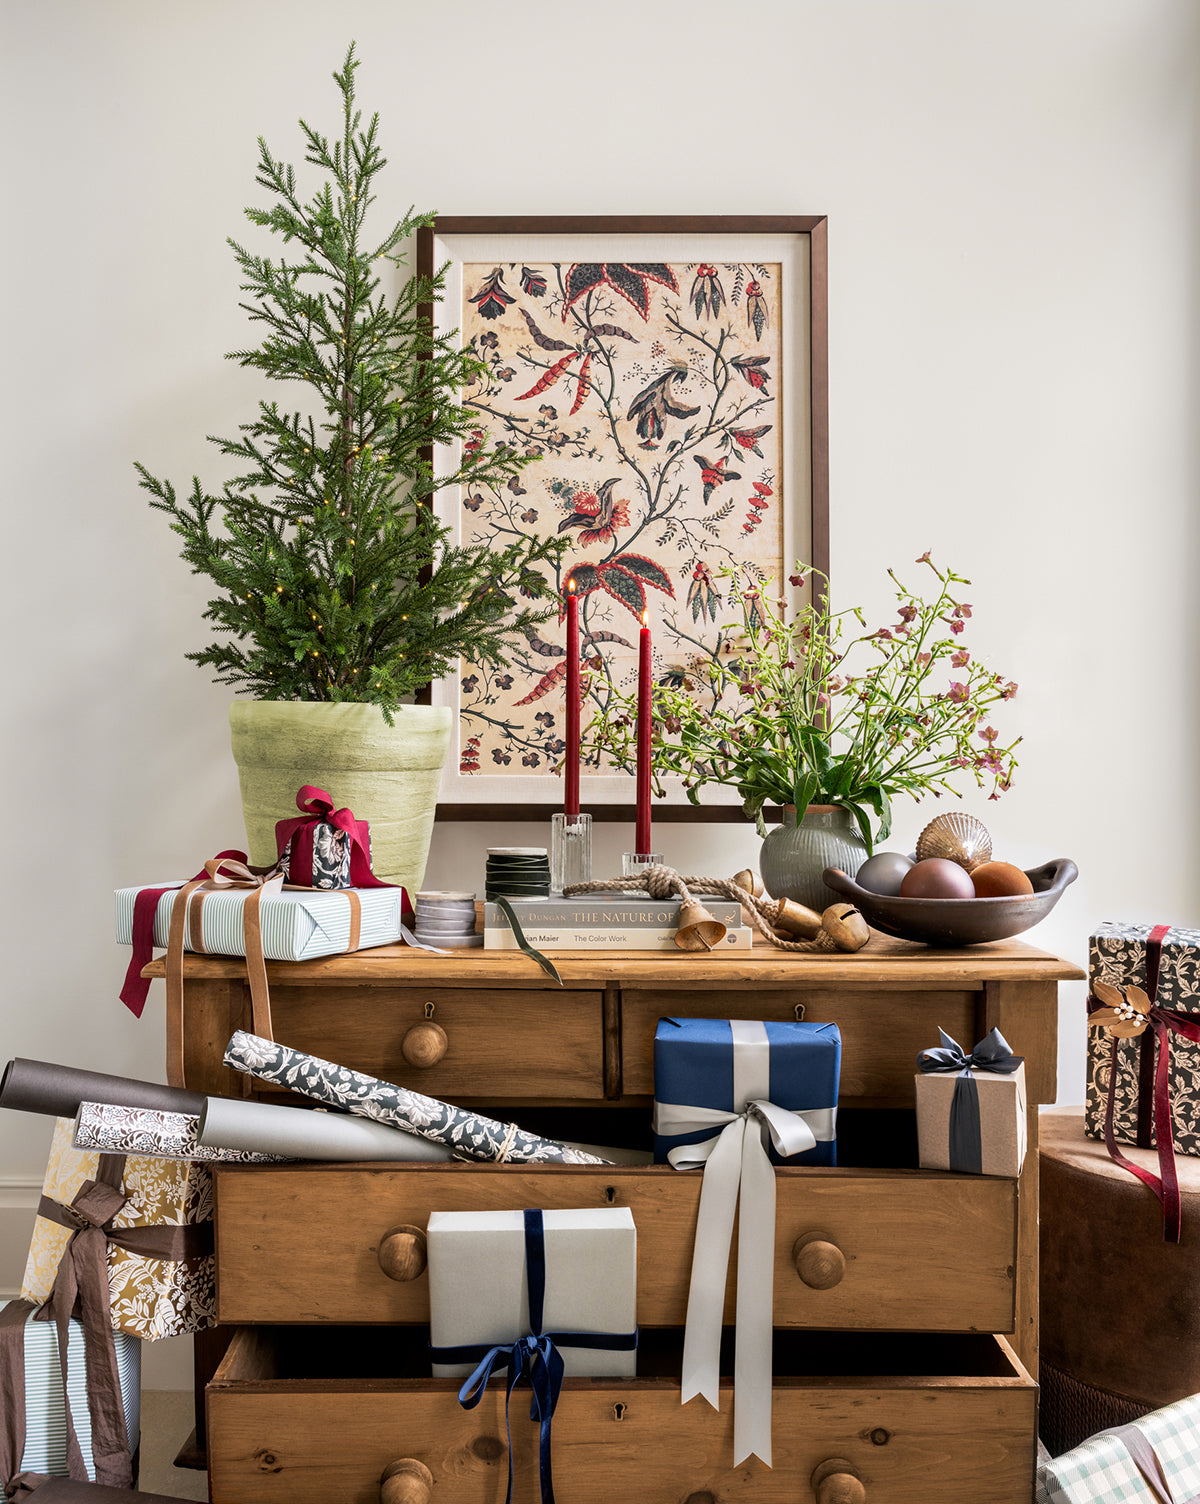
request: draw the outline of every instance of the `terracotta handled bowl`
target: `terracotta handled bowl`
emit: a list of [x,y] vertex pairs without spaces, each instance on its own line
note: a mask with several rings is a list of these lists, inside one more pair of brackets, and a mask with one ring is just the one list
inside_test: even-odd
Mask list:
[[875,894],[862,888],[839,868],[826,868],[823,875],[826,886],[853,902],[873,928],[900,938],[939,947],[958,947],[1006,939],[1021,934],[1041,921],[1051,911],[1066,888],[1079,875],[1075,863],[1063,857],[1026,871],[1035,891],[1030,895],[965,899],[908,898]]

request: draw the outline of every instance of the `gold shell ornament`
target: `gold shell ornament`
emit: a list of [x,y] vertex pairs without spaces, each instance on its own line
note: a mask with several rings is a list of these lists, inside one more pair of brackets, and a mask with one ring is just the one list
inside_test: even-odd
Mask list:
[[986,827],[974,816],[956,812],[950,812],[935,817],[922,831],[916,843],[915,854],[918,862],[931,858],[942,858],[955,862],[969,872],[989,861],[992,855],[992,839]]

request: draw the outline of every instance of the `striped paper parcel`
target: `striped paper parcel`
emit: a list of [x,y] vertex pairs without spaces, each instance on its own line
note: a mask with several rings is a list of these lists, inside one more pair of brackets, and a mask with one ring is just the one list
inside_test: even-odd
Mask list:
[[[402,934],[403,889],[398,887],[328,891],[283,891],[262,899],[260,914],[264,956],[269,960],[300,961],[344,952],[349,948],[351,928],[349,892],[357,893],[361,907],[361,925],[358,950],[400,942]],[[243,907],[251,889],[237,889],[229,891],[199,890],[191,895],[184,937],[185,950],[244,957]],[[116,933],[119,944],[131,944],[135,896],[141,889],[133,887],[116,891]],[[163,893],[155,912],[154,946],[167,947],[174,890]]]

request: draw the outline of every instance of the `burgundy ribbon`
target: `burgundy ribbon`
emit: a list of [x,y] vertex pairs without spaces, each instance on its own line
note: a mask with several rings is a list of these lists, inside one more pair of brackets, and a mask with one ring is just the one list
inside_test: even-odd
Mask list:
[[327,792],[311,785],[303,785],[296,794],[296,804],[303,814],[276,823],[277,850],[281,857],[291,837],[307,832],[307,836],[293,841],[289,865],[289,880],[298,886],[312,887],[312,837],[315,826],[324,823],[344,832],[351,840],[350,884],[354,887],[395,887],[380,880],[371,871],[368,822],[357,820],[349,808],[335,810],[333,800]]
[[[1182,1211],[1173,1140],[1169,1071],[1171,1033],[1175,1033],[1200,1044],[1200,1025],[1192,1015],[1159,1007],[1156,1002],[1162,946],[1171,926],[1154,926],[1146,942],[1146,993],[1150,1000],[1149,1027],[1141,1036],[1140,1084],[1148,1078],[1145,1061],[1153,1058],[1153,1049],[1148,1050],[1150,1029],[1158,1043],[1157,1062],[1153,1072],[1152,1106],[1154,1139],[1161,1173],[1157,1176],[1129,1160],[1117,1148],[1114,1131],[1115,1093],[1119,1039],[1112,1036],[1108,1090],[1105,1113],[1105,1143],[1111,1159],[1150,1188],[1163,1207],[1163,1241],[1179,1243],[1181,1233]],[[1104,1005],[1092,995],[1089,999],[1089,1013]],[[1139,1117],[1145,1086],[1139,1085]],[[1139,1145],[1142,1140],[1139,1126]]]
[[[155,921],[158,904],[163,895],[186,885],[182,882],[156,888],[140,889],[135,896],[132,929],[132,955],[119,997],[137,1018],[141,1017],[147,998],[151,979],[140,974],[152,958]],[[244,851],[228,850],[220,853],[218,859],[228,858],[246,863],[248,859]],[[207,872],[202,870],[188,881],[197,882],[206,878]]]

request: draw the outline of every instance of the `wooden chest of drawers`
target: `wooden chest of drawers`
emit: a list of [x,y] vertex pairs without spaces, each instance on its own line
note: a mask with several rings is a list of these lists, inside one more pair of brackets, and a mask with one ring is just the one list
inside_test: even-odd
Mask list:
[[[465,953],[446,959],[390,948],[313,963],[269,965],[275,1036],[289,1044],[465,1105],[485,1106],[589,1142],[630,1142],[648,1131],[654,1024],[662,1015],[835,1020],[843,1036],[838,1169],[780,1169],[775,1257],[775,1467],[732,1466],[730,1406],[679,1405],[678,1356],[700,1179],[665,1168],[319,1165],[220,1169],[217,1178],[218,1311],[234,1339],[208,1390],[209,1457],[213,1504],[378,1500],[383,1467],[405,1457],[446,1504],[500,1504],[509,1472],[502,1392],[463,1412],[453,1382],[432,1380],[423,1351],[429,1299],[418,1245],[400,1280],[379,1249],[391,1228],[422,1229],[432,1209],[629,1205],[638,1229],[638,1322],[644,1333],[636,1380],[568,1380],[555,1421],[554,1462],[559,1504],[632,1499],[687,1504],[848,1499],[1028,1504],[1035,1450],[1037,1334],[1037,1106],[1054,1098],[1057,982],[1080,972],[1017,941],[943,954],[878,936],[857,956],[577,954],[557,958],[565,987],[551,987],[521,955]],[[914,1060],[942,1026],[967,1046],[996,1024],[1027,1065],[1030,1149],[1020,1182],[915,1171]],[[229,1032],[250,1022],[241,962],[187,956],[183,1012],[167,1024],[172,1076],[195,1089],[244,1096],[253,1086],[220,1063]],[[511,1438],[520,1499],[537,1497],[533,1430],[518,1408]],[[445,1031],[445,1054],[422,1070],[406,1059],[405,1036],[430,1018]]]

